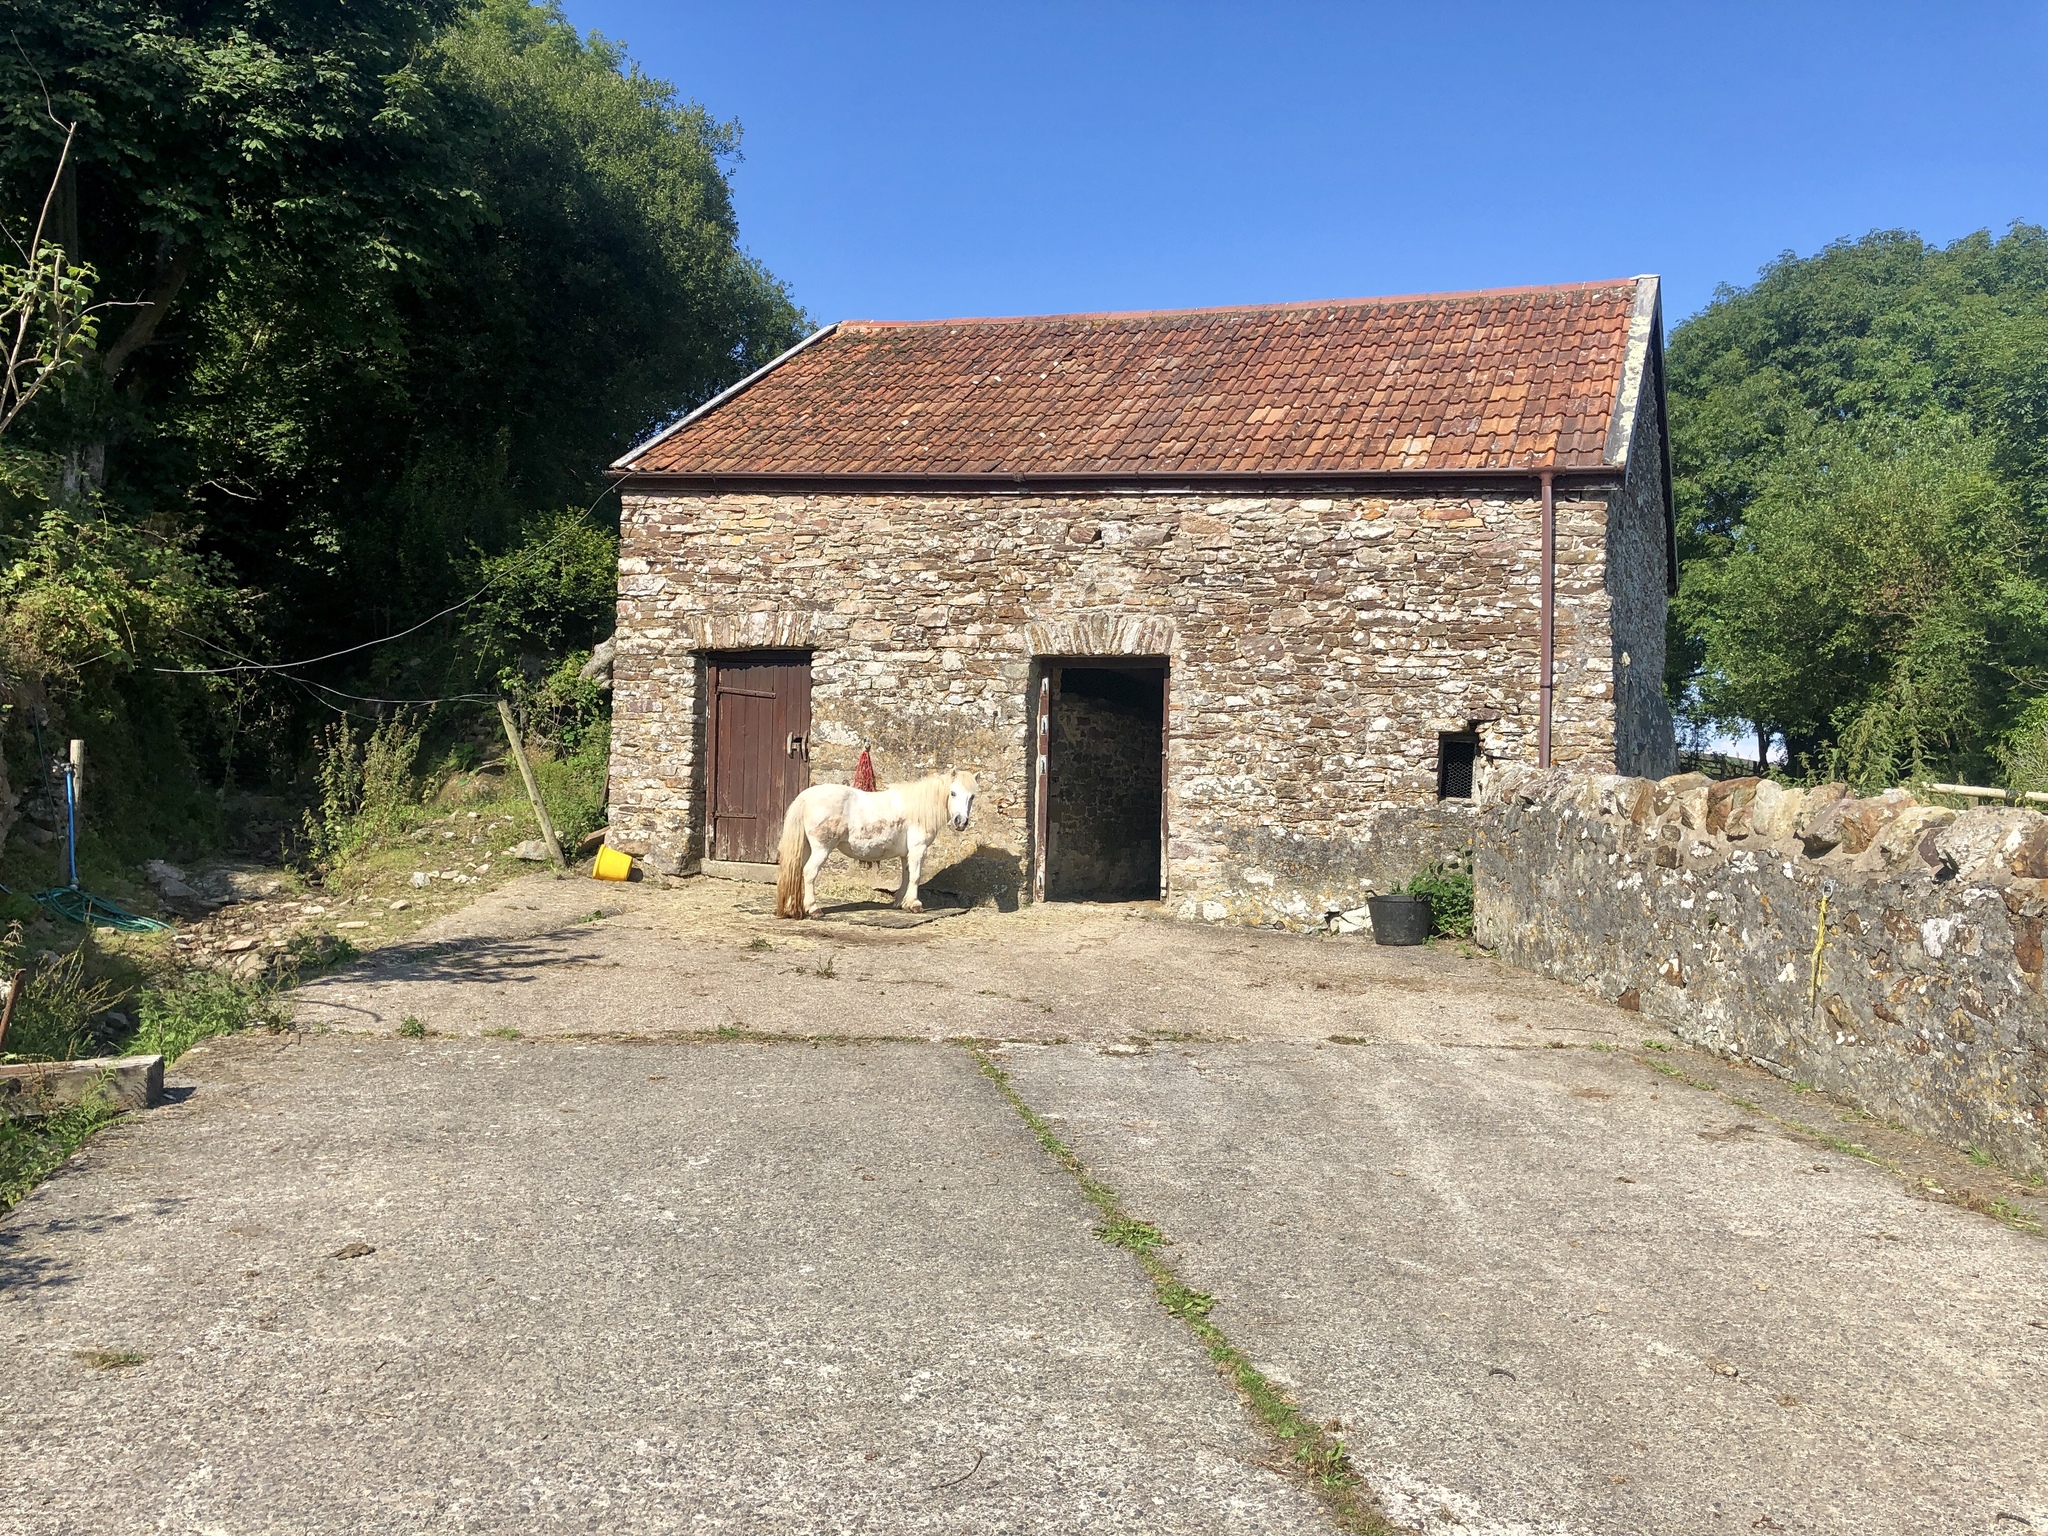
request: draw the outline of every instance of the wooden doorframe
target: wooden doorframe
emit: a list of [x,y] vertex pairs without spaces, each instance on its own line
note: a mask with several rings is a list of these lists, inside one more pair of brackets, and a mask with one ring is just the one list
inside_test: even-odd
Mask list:
[[1033,793],[1033,857],[1032,880],[1033,901],[1042,903],[1047,900],[1047,869],[1048,847],[1047,824],[1049,801],[1049,747],[1050,713],[1060,666],[1056,661],[1043,661],[1040,668],[1035,711],[1035,763]]
[[[701,652],[704,669],[705,724],[704,747],[704,778],[702,803],[703,859],[707,864],[731,862],[719,859],[715,850],[717,789],[719,670],[724,665],[778,663],[810,667],[815,653],[806,649],[759,649],[743,651]],[[808,743],[804,754],[808,760]]]
[[1171,734],[1170,719],[1172,673],[1169,658],[1161,670],[1160,853],[1159,895],[1162,902],[1168,897],[1170,860],[1169,823],[1170,755]]

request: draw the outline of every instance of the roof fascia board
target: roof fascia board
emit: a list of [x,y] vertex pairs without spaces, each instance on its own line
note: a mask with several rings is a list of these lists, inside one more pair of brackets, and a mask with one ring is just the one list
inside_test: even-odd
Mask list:
[[1500,485],[1538,482],[1546,472],[1561,481],[1618,485],[1626,475],[1623,467],[1530,465],[1486,468],[1424,468],[1339,472],[1223,472],[1135,474],[1037,473],[921,474],[630,472],[621,488],[629,494],[668,492],[830,494],[928,494],[950,492],[973,494],[1137,491],[1160,494],[1182,491],[1259,491],[1311,493],[1317,490],[1386,490],[1399,485]]
[[610,471],[631,474],[633,463],[644,454],[751,387],[770,373],[814,344],[827,338],[839,329],[839,322],[833,322],[810,334],[754,372],[712,397],[648,439],[634,447],[611,464]]
[[1610,426],[1602,461],[1611,466],[1626,466],[1633,437],[1642,387],[1650,371],[1650,353],[1660,311],[1660,280],[1655,274],[1638,277],[1635,300],[1631,310],[1625,360],[1610,421]]

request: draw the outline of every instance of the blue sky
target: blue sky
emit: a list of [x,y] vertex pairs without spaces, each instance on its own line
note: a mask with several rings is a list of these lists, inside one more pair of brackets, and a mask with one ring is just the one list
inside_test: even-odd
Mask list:
[[2017,219],[2048,220],[2048,6],[2033,4],[1510,5],[902,4],[566,0],[571,22],[625,41],[643,65],[745,132],[734,183],[743,239],[816,319],[929,317],[1269,302],[1664,273],[1667,324],[1704,305],[1718,282],[1744,283],[1783,249],[1809,253],[1835,237],[1900,226],[1940,241]]

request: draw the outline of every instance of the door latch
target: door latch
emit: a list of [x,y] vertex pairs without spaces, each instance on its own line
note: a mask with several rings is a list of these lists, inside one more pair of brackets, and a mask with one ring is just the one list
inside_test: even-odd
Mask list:
[[806,735],[795,733],[789,733],[786,740],[786,756],[808,760],[808,744]]

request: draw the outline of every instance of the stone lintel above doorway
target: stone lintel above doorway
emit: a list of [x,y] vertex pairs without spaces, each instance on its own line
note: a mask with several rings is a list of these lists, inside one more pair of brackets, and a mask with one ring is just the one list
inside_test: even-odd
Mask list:
[[680,620],[686,648],[695,651],[739,652],[759,650],[802,650],[815,648],[814,616],[806,612],[754,612],[736,615],[689,615]]
[[1177,632],[1173,620],[1160,616],[1096,611],[1062,619],[1025,622],[1022,632],[1026,650],[1033,656],[1171,656]]

